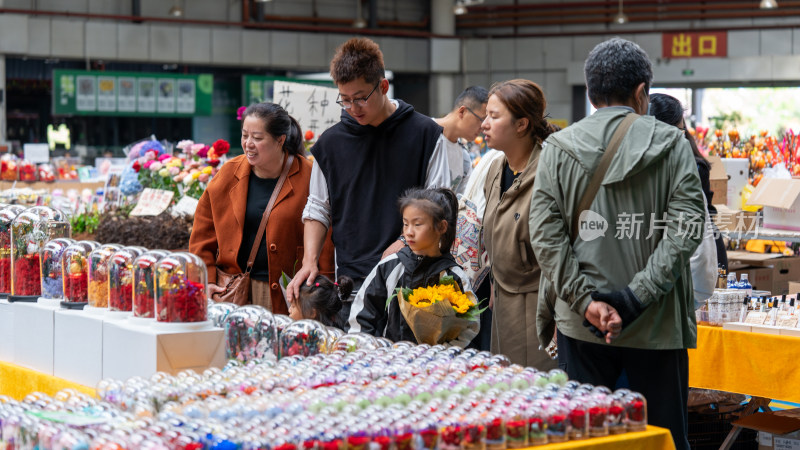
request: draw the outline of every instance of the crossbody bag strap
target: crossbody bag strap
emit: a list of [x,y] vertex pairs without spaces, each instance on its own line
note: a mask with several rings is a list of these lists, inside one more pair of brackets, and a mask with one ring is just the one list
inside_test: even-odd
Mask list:
[[252,269],[258,250],[261,240],[259,237],[264,235],[267,223],[272,209],[277,199],[279,193],[287,177],[289,169],[295,156],[288,154],[280,176],[274,188],[261,220],[247,263],[245,272],[249,273]]
[[634,113],[629,113],[618,126],[614,133],[595,170],[573,216],[571,232],[571,242],[575,242],[577,238],[580,224],[580,215],[590,207],[598,192],[604,177],[610,165],[613,158],[632,123],[641,116]]

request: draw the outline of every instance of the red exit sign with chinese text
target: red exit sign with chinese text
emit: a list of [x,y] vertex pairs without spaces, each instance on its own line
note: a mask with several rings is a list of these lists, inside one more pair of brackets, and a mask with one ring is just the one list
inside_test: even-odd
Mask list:
[[662,33],[662,57],[671,59],[682,58],[727,57],[727,32],[694,32]]

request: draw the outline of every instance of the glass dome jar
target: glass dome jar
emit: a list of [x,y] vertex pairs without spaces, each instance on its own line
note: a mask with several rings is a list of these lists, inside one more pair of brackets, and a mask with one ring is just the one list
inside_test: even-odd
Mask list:
[[325,326],[321,323],[313,320],[306,319],[294,322],[283,328],[280,337],[280,356],[283,357],[299,355],[300,356],[310,356],[324,353],[326,342],[328,338]]
[[140,318],[151,319],[155,318],[154,310],[155,306],[156,283],[155,270],[157,261],[170,253],[165,250],[152,250],[144,253],[136,258],[133,263],[133,302],[132,309],[133,317]]
[[166,256],[157,262],[156,269],[157,278],[156,301],[156,309],[155,313],[157,322],[178,323],[184,323],[203,322],[207,321],[207,269],[205,263],[196,255],[185,252],[177,252]]
[[41,299],[61,301],[64,298],[62,264],[62,257],[66,248],[75,243],[74,239],[62,238],[57,238],[46,243],[41,252],[40,261],[41,259]]
[[18,162],[18,179],[21,181],[37,181],[37,170],[35,164],[28,160],[23,159]]
[[260,338],[260,330],[258,325],[264,315],[269,315],[268,321],[272,324],[274,330],[274,319],[269,311],[264,307],[257,305],[246,305],[236,309],[227,316],[224,321],[223,326],[225,330],[226,342],[226,357],[229,359],[235,359],[244,362],[257,358],[257,350]]
[[101,245],[94,241],[78,241],[65,249],[62,255],[62,268],[63,290],[65,302],[79,304],[86,304],[88,301],[88,278],[90,254]]
[[17,180],[17,172],[18,158],[14,155],[10,153],[5,153],[0,158],[0,180],[15,181]]
[[109,285],[108,304],[109,311],[116,312],[123,312],[127,313],[132,311],[133,299],[133,288],[134,284],[133,275],[133,261],[148,250],[146,248],[138,246],[128,246],[120,249],[111,256],[108,262]]
[[11,226],[13,221],[17,215],[27,208],[19,205],[11,205],[0,209],[0,295],[11,293]]
[[70,225],[65,216],[61,211],[46,206],[36,206],[23,211],[13,220],[11,228],[11,261],[12,281],[10,301],[36,301],[41,294],[41,280],[40,251],[46,242],[58,238],[70,238]]
[[108,304],[108,285],[109,281],[108,266],[108,262],[113,254],[122,247],[116,244],[105,244],[92,251],[89,258],[88,285],[88,308],[107,308]]
[[369,350],[373,350],[381,346],[379,344],[374,336],[364,333],[348,333],[337,339],[332,348],[331,351],[341,350],[349,353],[360,349]]
[[628,431],[644,431],[647,426],[647,403],[645,398],[641,393],[633,392],[623,398],[623,402],[625,406],[625,410],[627,417],[627,427]]

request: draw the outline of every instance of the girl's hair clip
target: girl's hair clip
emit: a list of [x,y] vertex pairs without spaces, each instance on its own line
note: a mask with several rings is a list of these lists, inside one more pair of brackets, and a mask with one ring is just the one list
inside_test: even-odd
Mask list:
[[315,283],[315,287],[319,287],[321,285],[319,283]]
[[332,283],[337,287],[340,285],[336,282]]

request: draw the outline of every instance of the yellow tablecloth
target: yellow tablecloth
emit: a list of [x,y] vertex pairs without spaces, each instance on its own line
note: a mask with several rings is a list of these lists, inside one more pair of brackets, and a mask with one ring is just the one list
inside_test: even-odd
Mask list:
[[619,435],[591,439],[579,441],[573,441],[557,444],[551,444],[544,446],[532,447],[531,449],[541,450],[580,449],[605,450],[616,450],[620,449],[631,450],[673,450],[675,447],[670,432],[666,429],[652,426],[648,426],[646,431],[627,433]]
[[[52,396],[62,389],[71,388],[93,396],[96,394],[94,389],[62,379],[44,374],[9,363],[0,361],[0,395],[5,395],[20,400],[32,392],[42,392]],[[675,449],[669,430],[652,426],[648,426],[646,431],[626,433],[625,434],[579,441],[574,441],[558,444],[536,447],[536,449],[580,449],[615,450],[621,448],[628,450],[671,450]]]
[[754,396],[800,403],[800,338],[795,337],[726,330],[718,327],[698,326],[697,349],[689,349],[689,386],[739,393]]
[[27,395],[33,392],[42,392],[52,396],[62,389],[71,388],[90,395],[95,396],[95,390],[91,388],[59,378],[45,374],[9,363],[0,361],[0,395],[8,396],[18,400],[22,400]]

